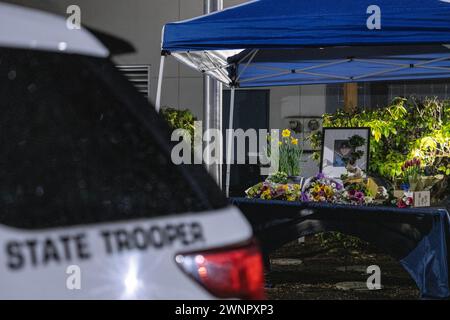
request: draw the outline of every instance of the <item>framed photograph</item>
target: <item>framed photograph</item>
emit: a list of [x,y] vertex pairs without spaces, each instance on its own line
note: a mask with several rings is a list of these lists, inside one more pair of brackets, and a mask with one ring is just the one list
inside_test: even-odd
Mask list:
[[322,124],[323,120],[321,116],[290,116],[284,118],[284,123],[285,127],[291,129],[299,140],[303,149],[304,154],[311,154],[316,151],[321,151],[311,146],[311,141],[308,139],[310,135],[318,131],[322,132]]
[[358,167],[363,171],[367,171],[369,163],[370,128],[323,128],[323,138],[320,171],[328,176],[340,178],[342,174],[348,173],[347,166]]

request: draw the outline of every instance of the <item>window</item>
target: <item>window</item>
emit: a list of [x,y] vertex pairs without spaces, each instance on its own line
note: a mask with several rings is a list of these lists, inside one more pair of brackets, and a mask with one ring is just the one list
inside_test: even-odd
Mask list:
[[71,55],[0,48],[0,223],[23,228],[41,228],[137,218],[203,210],[207,207],[188,181],[172,163],[168,155],[155,141],[155,137],[146,129],[114,91],[119,91],[121,83],[111,90],[94,69],[106,70],[115,68],[106,60]]
[[[415,97],[422,99],[429,97],[437,97],[441,99],[448,99],[450,96],[450,87],[447,80],[435,80],[433,81],[414,81],[358,83],[358,107],[366,109],[372,109],[387,106],[395,97]],[[339,109],[343,109],[344,105],[344,97],[343,84],[327,85],[326,113],[334,113]]]
[[436,97],[440,99],[448,99],[450,96],[450,87],[447,81],[427,81],[423,82],[412,81],[408,82],[399,82],[390,84],[389,87],[388,96],[390,100],[394,99],[396,97],[403,97],[414,96],[422,99],[428,97]]

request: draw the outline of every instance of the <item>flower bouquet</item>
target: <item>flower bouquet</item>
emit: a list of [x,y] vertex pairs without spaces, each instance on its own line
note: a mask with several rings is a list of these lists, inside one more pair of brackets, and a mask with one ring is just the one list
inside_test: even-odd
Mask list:
[[352,205],[367,205],[373,203],[374,199],[370,191],[365,183],[350,183],[345,185],[345,190],[343,196],[345,202]]
[[307,180],[303,188],[302,199],[304,201],[320,202],[339,203],[343,203],[344,197],[343,199],[344,190],[343,184],[339,180],[328,177],[321,173],[320,173],[314,177]]
[[246,190],[246,194],[247,198],[269,200],[297,201],[301,201],[301,186],[297,184],[284,184],[276,183],[269,181],[264,181]]
[[401,188],[406,191],[417,191],[421,188],[420,183],[421,178],[422,174],[421,163],[421,159],[416,158],[407,161],[401,166],[403,181]]
[[427,191],[432,189],[433,187],[444,179],[444,175],[440,174],[434,175],[427,175],[427,169],[429,168],[422,169],[422,162],[419,158],[415,158],[407,161],[401,166],[402,172],[402,178],[400,188],[406,191],[420,191],[424,190]]
[[408,208],[412,207],[414,203],[414,199],[411,193],[404,193],[404,195],[400,198],[397,201],[397,207],[400,208]]
[[419,158],[415,158],[407,161],[402,165],[402,182],[399,190],[394,190],[394,197],[397,198],[397,205],[399,208],[414,207],[427,207],[431,205],[431,195],[430,191],[432,188],[439,180],[438,178],[434,179],[433,177],[426,177],[423,169],[421,160]]

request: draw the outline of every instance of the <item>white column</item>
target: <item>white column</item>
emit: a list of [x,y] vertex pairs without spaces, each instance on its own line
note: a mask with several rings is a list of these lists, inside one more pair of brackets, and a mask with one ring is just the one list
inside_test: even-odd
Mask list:
[[[205,133],[209,129],[217,129],[222,133],[222,84],[211,77],[204,75],[203,102],[203,129]],[[210,174],[222,189],[222,164],[210,164],[205,166]],[[207,14],[213,12],[223,10],[223,0],[204,0],[204,13]],[[205,135],[206,142],[210,140],[210,136]]]
[[233,86],[231,89],[230,99],[229,122],[229,129],[227,133],[227,137],[226,142],[227,146],[226,161],[226,196],[229,197],[230,181],[230,172],[232,159],[233,137],[233,125],[234,117],[235,95],[235,89]]
[[157,88],[157,91],[155,105],[155,110],[159,113],[161,106],[161,102],[162,84],[164,72],[164,65],[166,56],[164,54],[162,55],[161,56],[159,72]]

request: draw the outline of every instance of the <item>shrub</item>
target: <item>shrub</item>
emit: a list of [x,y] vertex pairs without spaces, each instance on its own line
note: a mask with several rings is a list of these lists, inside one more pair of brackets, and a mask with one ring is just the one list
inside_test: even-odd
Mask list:
[[194,138],[194,123],[196,119],[190,110],[179,110],[172,108],[166,107],[161,109],[160,113],[163,117],[168,123],[173,130],[178,129],[184,129],[190,133],[192,141]]
[[[419,158],[424,165],[426,174],[433,175],[440,173],[450,176],[450,102],[436,99],[427,99],[420,101],[409,99],[396,98],[388,107],[380,109],[356,111],[353,115],[340,110],[334,114],[324,114],[323,119],[323,127],[370,127],[372,135],[370,146],[370,156],[369,173],[374,174],[393,181],[402,175],[402,166],[408,159]],[[321,148],[322,138],[322,133],[318,132],[310,137],[312,145],[316,148]],[[316,160],[320,160],[320,152],[313,155]]]

